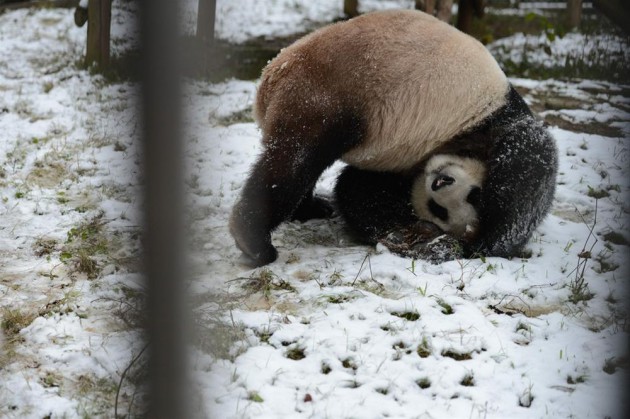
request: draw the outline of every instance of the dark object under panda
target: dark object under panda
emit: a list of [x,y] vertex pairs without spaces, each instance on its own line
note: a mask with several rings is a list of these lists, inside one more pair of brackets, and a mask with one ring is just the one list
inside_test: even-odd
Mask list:
[[[390,173],[362,170],[348,165],[339,175],[335,189],[335,199],[339,212],[360,241],[372,244],[380,242],[394,252],[405,256],[439,262],[458,257],[480,255],[509,257],[519,255],[536,228],[550,209],[553,200],[557,167],[557,153],[554,141],[540,123],[536,121],[520,95],[510,86],[505,106],[494,112],[484,123],[445,146],[448,151],[485,161],[487,173],[478,204],[479,230],[473,238],[456,241],[450,239],[447,247],[443,241],[430,243],[444,233],[438,229],[427,233],[426,221],[419,219],[410,203],[412,185],[415,175],[408,173]],[[474,146],[458,145],[462,141]]]
[[376,242],[393,229],[411,229],[418,220],[413,211],[407,211],[412,181],[428,158],[438,153],[473,157],[484,163],[487,171],[481,195],[480,228],[475,240],[467,244],[467,253],[478,251],[488,255],[509,256],[518,253],[549,208],[553,197],[557,163],[557,153],[553,140],[533,117],[522,99],[514,90],[494,59],[479,42],[425,13],[414,11],[385,11],[365,15],[315,31],[283,50],[263,71],[255,103],[254,114],[263,134],[263,151],[254,165],[230,217],[230,231],[238,247],[257,267],[277,259],[277,252],[271,241],[271,233],[281,223],[292,218],[301,219],[330,215],[330,207],[312,193],[321,173],[339,158],[350,165],[339,178],[336,194],[340,209],[349,224],[366,240]]

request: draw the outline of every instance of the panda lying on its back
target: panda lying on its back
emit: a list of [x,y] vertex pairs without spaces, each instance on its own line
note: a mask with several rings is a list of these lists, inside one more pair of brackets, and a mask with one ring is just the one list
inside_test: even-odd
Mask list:
[[[281,223],[293,217],[301,219],[330,215],[330,207],[313,195],[313,188],[323,170],[340,158],[349,164],[338,180],[337,195],[341,211],[357,214],[349,223],[365,237],[378,240],[375,235],[383,232],[378,223],[408,226],[419,221],[414,213],[388,213],[392,201],[378,196],[401,198],[409,205],[413,175],[432,155],[445,154],[475,158],[486,168],[485,180],[479,196],[479,226],[474,238],[466,243],[467,253],[480,252],[488,255],[509,256],[519,252],[549,208],[553,197],[557,164],[557,152],[553,140],[533,117],[524,101],[510,85],[494,59],[479,42],[427,14],[416,11],[385,11],[365,15],[315,31],[282,51],[264,70],[255,103],[255,117],[263,133],[263,150],[244,186],[240,200],[234,206],[230,222],[230,230],[239,248],[258,266],[276,260],[277,252],[271,242],[271,232]],[[350,191],[355,199],[340,199],[339,191]],[[388,214],[392,220],[374,219],[373,214]]]

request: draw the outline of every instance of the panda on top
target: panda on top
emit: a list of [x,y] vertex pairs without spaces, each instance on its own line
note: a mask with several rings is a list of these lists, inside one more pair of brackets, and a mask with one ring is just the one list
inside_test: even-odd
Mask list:
[[[470,36],[423,12],[409,10],[375,12],[314,31],[283,50],[264,68],[253,111],[262,131],[263,149],[249,175],[232,212],[229,228],[237,246],[257,267],[274,261],[278,254],[272,243],[271,233],[281,222],[331,216],[332,206],[312,192],[322,172],[339,158],[346,163],[335,188],[336,205],[346,222],[365,242],[376,243],[395,230],[411,231],[425,216],[462,243],[464,257],[479,254],[508,257],[519,254],[549,209],[553,200],[557,167],[557,151],[554,140],[539,123],[484,46]],[[434,190],[427,186],[428,166],[446,155],[458,168]],[[437,203],[439,193],[452,196],[442,205],[425,206],[421,201]],[[471,190],[448,193],[466,182]],[[471,208],[458,212],[458,202]],[[466,234],[466,225],[472,226],[473,234]]]

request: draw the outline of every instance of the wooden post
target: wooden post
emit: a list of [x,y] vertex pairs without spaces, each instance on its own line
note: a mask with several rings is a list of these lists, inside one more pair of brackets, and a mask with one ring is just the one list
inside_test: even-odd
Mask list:
[[582,8],[582,0],[567,0],[567,11],[566,22],[568,28],[575,28],[580,24]]
[[472,28],[473,16],[475,16],[478,18],[482,18],[485,12],[484,10],[485,6],[484,4],[484,0],[459,0],[458,14],[457,19],[456,27],[463,32],[470,33]]
[[215,23],[216,9],[216,0],[199,0],[198,4],[197,27],[197,37],[205,43],[212,43],[214,40]]
[[343,12],[346,16],[351,18],[352,17],[358,16],[358,0],[344,0],[343,11]]
[[100,70],[109,67],[110,57],[110,34],[111,12],[111,0],[90,0],[88,6],[88,18],[87,41],[85,63],[88,67],[95,63]]
[[473,6],[472,1],[468,0],[459,0],[457,20],[456,26],[461,32],[469,33],[472,26],[473,12]]
[[435,6],[436,0],[415,0],[415,9],[423,11],[429,14],[433,15],[435,10]]

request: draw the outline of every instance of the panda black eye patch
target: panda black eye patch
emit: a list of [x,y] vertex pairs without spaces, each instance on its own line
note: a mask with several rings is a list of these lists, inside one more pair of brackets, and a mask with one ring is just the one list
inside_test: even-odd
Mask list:
[[431,213],[439,219],[445,222],[448,221],[449,216],[448,211],[446,208],[438,204],[435,200],[431,199],[430,199],[428,203],[428,207]]
[[432,183],[431,188],[434,192],[444,186],[453,184],[455,181],[455,179],[449,176],[445,175],[439,175]]

